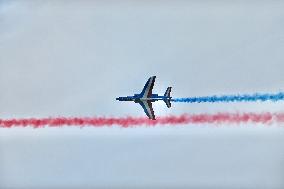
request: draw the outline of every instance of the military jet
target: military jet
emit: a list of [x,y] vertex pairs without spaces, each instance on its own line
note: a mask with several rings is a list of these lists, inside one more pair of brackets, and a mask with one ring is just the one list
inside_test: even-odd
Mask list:
[[171,102],[170,102],[172,97],[170,96],[171,90],[172,87],[168,87],[164,95],[165,96],[160,96],[157,94],[152,94],[152,90],[154,85],[156,76],[153,76],[149,78],[140,94],[134,94],[134,96],[119,97],[115,99],[119,101],[135,101],[133,102],[138,103],[141,105],[149,119],[155,120],[155,116],[154,111],[152,107],[152,102],[160,100],[163,100],[166,104],[169,109],[171,106]]

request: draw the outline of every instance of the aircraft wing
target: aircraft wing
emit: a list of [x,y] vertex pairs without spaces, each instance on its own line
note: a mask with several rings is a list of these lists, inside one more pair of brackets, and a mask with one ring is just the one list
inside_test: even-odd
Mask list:
[[152,103],[149,99],[148,101],[140,101],[139,103],[142,107],[144,110],[144,111],[149,118],[150,119],[155,120],[155,116],[154,111],[152,107]]
[[152,91],[155,81],[156,76],[153,76],[149,78],[144,87],[141,93],[143,99],[144,98],[148,98],[152,95]]

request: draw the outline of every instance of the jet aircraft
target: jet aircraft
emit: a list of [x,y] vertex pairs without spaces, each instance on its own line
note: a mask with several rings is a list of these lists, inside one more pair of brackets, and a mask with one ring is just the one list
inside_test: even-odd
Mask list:
[[152,102],[160,100],[163,100],[166,104],[169,109],[171,106],[171,102],[170,102],[172,97],[170,96],[171,90],[172,87],[168,87],[164,95],[165,96],[160,96],[157,94],[152,94],[152,90],[154,85],[156,76],[153,76],[149,78],[140,94],[134,94],[134,96],[119,97],[115,99],[119,101],[135,101],[133,102],[138,103],[141,105],[149,119],[155,120],[155,116],[154,111],[152,107]]

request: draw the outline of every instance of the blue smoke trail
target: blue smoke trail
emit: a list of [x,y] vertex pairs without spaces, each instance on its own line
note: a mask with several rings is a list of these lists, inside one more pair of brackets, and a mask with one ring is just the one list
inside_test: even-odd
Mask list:
[[175,98],[170,101],[177,102],[196,103],[211,102],[209,103],[222,102],[246,102],[265,101],[271,101],[275,102],[280,100],[284,100],[284,93],[282,92],[278,92],[280,93],[272,94],[261,94],[257,93],[250,95],[245,94],[243,95],[229,95],[215,96],[217,95],[211,96],[199,97],[179,98]]

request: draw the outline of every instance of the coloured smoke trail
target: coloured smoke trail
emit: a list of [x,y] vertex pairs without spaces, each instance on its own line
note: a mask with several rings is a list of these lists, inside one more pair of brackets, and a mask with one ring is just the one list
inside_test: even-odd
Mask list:
[[246,102],[265,101],[272,101],[276,102],[277,101],[284,100],[284,93],[282,92],[278,92],[280,93],[270,94],[261,94],[257,93],[249,95],[248,94],[240,95],[233,95],[211,96],[199,97],[179,98],[174,98],[170,101],[175,102],[196,103],[203,103],[208,102],[212,103],[219,102]]
[[254,123],[267,124],[267,125],[275,123],[277,124],[284,123],[284,113],[271,113],[267,112],[265,113],[227,113],[205,114],[185,114],[177,116],[172,115],[170,116],[158,117],[157,120],[149,120],[148,118],[136,117],[109,118],[103,117],[70,117],[44,118],[40,119],[36,118],[22,119],[0,119],[0,128],[27,127],[27,126],[35,128],[50,127],[75,126],[83,127],[87,126],[98,127],[108,127],[117,126],[126,128],[130,127],[145,126],[154,126],[163,125],[174,126],[184,124],[231,124]]

